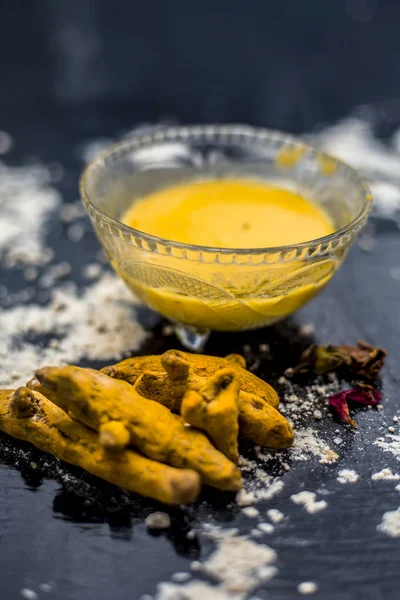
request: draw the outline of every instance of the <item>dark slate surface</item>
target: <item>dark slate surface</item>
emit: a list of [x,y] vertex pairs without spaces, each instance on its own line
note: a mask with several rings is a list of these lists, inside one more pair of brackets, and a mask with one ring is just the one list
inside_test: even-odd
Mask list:
[[[180,122],[229,121],[249,122],[300,132],[337,119],[359,102],[381,102],[392,107],[394,118],[383,123],[382,136],[399,124],[399,8],[396,2],[299,2],[292,1],[256,2],[249,9],[241,2],[218,3],[150,2],[139,8],[134,3],[88,2],[57,3],[47,0],[32,3],[4,0],[0,4],[0,128],[11,133],[16,144],[7,161],[19,165],[34,155],[43,161],[59,161],[67,170],[59,186],[67,202],[76,200],[81,144],[89,138],[120,135],[139,122],[173,118]],[[274,380],[295,360],[309,340],[298,335],[299,324],[310,320],[316,325],[317,341],[353,342],[358,336],[387,348],[389,356],[381,381],[385,410],[358,413],[359,434],[342,429],[341,461],[335,466],[324,466],[315,461],[298,463],[284,476],[285,490],[260,509],[276,507],[291,518],[265,541],[277,550],[279,573],[256,595],[273,600],[297,599],[296,585],[306,579],[318,582],[320,600],[397,600],[399,596],[399,542],[376,531],[383,512],[399,507],[399,494],[389,482],[370,482],[371,474],[387,466],[400,470],[395,458],[372,446],[399,407],[400,351],[400,283],[389,276],[390,269],[400,265],[400,234],[394,223],[377,222],[376,247],[368,254],[355,247],[342,270],[319,298],[296,317],[273,328],[251,334],[213,335],[205,351],[218,354],[240,350],[244,342],[251,345],[250,363],[255,364],[259,342],[272,344],[272,359],[262,362],[256,373]],[[209,544],[186,540],[187,529],[213,517],[222,524],[247,529],[248,521],[235,509],[227,509],[230,498],[205,491],[206,504],[191,510],[170,510],[174,525],[169,533],[153,536],[148,534],[142,520],[156,505],[113,489],[73,468],[65,467],[37,451],[0,436],[0,599],[17,600],[23,587],[35,589],[41,597],[60,600],[136,600],[177,571],[188,571],[191,559],[208,556]],[[76,247],[50,231],[49,239],[56,252],[56,260],[70,260],[75,279],[82,261],[90,262],[99,248],[91,231]],[[302,484],[309,491],[325,486],[330,492],[327,510],[312,517],[289,500]],[[161,324],[155,324],[153,337],[142,351],[151,352],[178,345],[172,338],[161,337]],[[336,482],[338,469],[352,467],[360,474],[360,482],[345,487]],[[21,272],[2,269],[0,277],[12,291],[22,287]],[[316,426],[331,443],[338,423],[324,421]],[[47,594],[38,590],[39,583],[54,581],[54,590]]]

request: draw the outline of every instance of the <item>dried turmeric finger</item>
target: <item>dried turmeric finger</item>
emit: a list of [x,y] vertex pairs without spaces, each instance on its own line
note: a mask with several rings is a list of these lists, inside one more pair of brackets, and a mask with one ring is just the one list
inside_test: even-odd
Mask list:
[[131,450],[126,450],[119,452],[109,452],[99,444],[97,433],[93,431],[81,423],[73,420],[61,409],[38,392],[22,387],[15,391],[0,391],[0,429],[13,437],[30,442],[41,450],[48,452],[69,463],[76,465],[97,476],[121,487],[168,504],[177,504],[193,502],[198,496],[201,484],[199,475],[194,471],[174,468],[149,459]]
[[52,402],[53,402],[54,395],[53,395],[51,390],[47,389],[44,388],[37,379],[38,378],[34,377],[27,382],[25,387],[38,392],[45,396],[46,398]]
[[[272,448],[286,448],[292,445],[294,437],[293,429],[289,423],[272,404],[267,402],[261,393],[253,393],[254,385],[243,386],[242,368],[235,368],[236,357],[231,364],[228,360],[225,365],[239,376],[241,389],[239,395],[239,436],[250,440],[259,445],[268,446]],[[208,375],[201,376],[196,374],[191,367],[191,355],[177,351],[168,351],[161,356],[161,363],[165,370],[164,374],[154,371],[145,373],[141,378],[130,379],[138,393],[146,398],[159,402],[175,412],[180,412],[182,400],[187,390],[198,392],[205,386],[210,379]],[[124,360],[118,368],[118,375],[122,376],[125,371]],[[269,385],[252,375],[252,377],[265,385]],[[197,372],[209,372],[197,368]],[[132,371],[128,365],[128,373]],[[180,362],[182,367],[177,367]]]
[[[240,436],[250,440],[259,445],[268,446],[272,448],[284,448],[289,447],[293,444],[294,434],[291,425],[275,408],[276,401],[267,402],[266,397],[271,400],[274,396],[278,399],[277,395],[271,386],[252,374],[237,366],[243,357],[233,354],[223,359],[216,359],[225,361],[238,376],[240,382],[239,405],[239,428]],[[161,357],[161,362],[168,375],[166,381],[163,375],[155,374],[154,378],[160,388],[160,381],[165,381],[164,394],[158,389],[158,398],[170,397],[172,384],[175,391],[179,389],[179,383],[178,374],[181,373],[181,385],[186,385],[188,389],[199,390],[206,385],[209,380],[205,375],[201,376],[195,373],[208,373],[205,367],[202,371],[197,364],[194,371],[190,368],[192,355],[173,350],[165,352]],[[137,382],[135,386],[139,392],[147,397],[152,397],[149,386],[145,389]],[[189,371],[182,367],[180,372],[177,363],[189,363]],[[177,395],[174,395],[174,402],[177,406]],[[171,382],[172,370],[174,374],[173,382]],[[204,360],[204,364],[208,365],[208,360]],[[204,359],[210,358],[205,355]]]
[[281,415],[277,409],[261,400],[254,394],[240,392],[239,403],[239,426],[240,434],[244,439],[252,440],[255,444],[272,448],[279,449],[288,448],[293,444],[294,438],[293,428],[286,418]]
[[130,435],[129,431],[121,421],[110,421],[100,426],[99,437],[100,444],[105,448],[112,450],[121,450],[127,447],[130,441]]
[[198,391],[190,390],[184,395],[181,406],[181,414],[188,423],[206,432],[215,446],[231,460],[236,463],[239,457],[238,444],[239,425],[238,421],[239,413],[239,400],[240,380],[233,369],[221,369],[207,381],[206,385]]
[[222,368],[234,367],[240,376],[241,390],[256,394],[269,404],[275,407],[279,405],[278,395],[270,385],[253,374],[246,370],[246,360],[239,354],[230,354],[224,358],[198,354],[192,354],[175,350],[170,350],[161,355],[157,355],[141,357],[133,357],[112,365],[104,367],[101,371],[114,378],[127,381],[133,385],[144,372],[163,373],[166,369],[171,377],[172,370],[177,368],[176,364],[178,359],[187,363],[189,368],[188,379],[188,387],[192,389],[191,380],[192,376],[204,378],[210,377]]
[[[251,441],[258,445],[266,446],[277,449],[290,447],[293,443],[294,435],[292,427],[285,417],[275,408],[264,401],[257,395],[240,391],[238,404],[239,408],[239,436]],[[170,394],[171,386],[167,376],[153,373],[144,375],[138,379],[133,387],[143,396],[169,406],[182,407],[183,398],[178,402],[176,396],[172,403]],[[199,377],[196,382],[192,376],[189,390],[198,394],[202,386],[206,386],[209,379]]]
[[125,382],[116,380],[102,373],[76,367],[46,367],[37,371],[36,376],[42,385],[54,392],[57,405],[69,411],[72,417],[98,431],[110,421],[121,422],[129,432],[131,444],[153,459],[181,468],[191,468],[198,472],[204,482],[220,489],[234,491],[241,488],[241,476],[236,466],[214,447],[203,433],[187,426],[182,418],[173,414],[166,408],[158,403],[140,396],[132,386]]
[[101,372],[106,374],[116,379],[121,379],[127,381],[132,384],[145,372],[164,372],[161,363],[161,355],[150,355],[148,356],[139,356],[126,359],[113,365],[109,365],[102,368]]
[[242,355],[233,353],[228,355],[224,357],[224,359],[229,362],[233,365],[235,365],[244,369],[248,368],[247,367],[246,359],[242,356]]

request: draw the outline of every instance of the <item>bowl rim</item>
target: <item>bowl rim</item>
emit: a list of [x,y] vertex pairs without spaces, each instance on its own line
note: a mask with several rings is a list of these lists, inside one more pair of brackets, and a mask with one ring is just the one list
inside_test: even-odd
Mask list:
[[[367,183],[358,171],[343,161],[302,140],[300,137],[277,130],[238,124],[203,124],[201,125],[169,126],[156,126],[149,132],[139,131],[130,135],[126,138],[112,144],[95,156],[85,167],[80,177],[79,188],[83,202],[86,206],[90,206],[95,213],[99,213],[106,222],[131,235],[137,236],[152,244],[162,244],[186,251],[216,253],[226,255],[255,255],[284,253],[302,250],[315,246],[321,246],[341,237],[350,232],[357,231],[364,225],[372,206],[372,195]],[[293,146],[305,148],[305,153],[311,152],[334,163],[348,172],[361,190],[363,198],[363,205],[361,211],[350,223],[328,235],[298,243],[273,247],[247,248],[224,248],[179,242],[147,233],[123,223],[105,212],[91,199],[87,189],[87,181],[92,172],[98,169],[108,160],[116,154],[122,154],[135,147],[146,146],[165,141],[182,141],[196,135],[222,135],[255,137],[261,140],[274,141]]]

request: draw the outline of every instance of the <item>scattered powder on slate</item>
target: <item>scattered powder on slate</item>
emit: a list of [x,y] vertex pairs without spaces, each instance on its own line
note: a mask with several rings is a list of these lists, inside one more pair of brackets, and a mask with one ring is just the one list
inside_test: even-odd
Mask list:
[[338,391],[339,385],[337,377],[333,374],[332,381],[325,383],[321,381],[306,387],[297,385],[286,377],[280,377],[279,382],[283,389],[281,394],[283,402],[280,409],[285,415],[295,426],[297,422],[302,422],[306,417],[310,422],[314,419],[320,420],[325,415],[330,414],[329,407],[327,401],[328,396]]
[[[195,580],[183,585],[179,585],[172,583],[162,583],[157,586],[157,591],[156,600],[229,600],[233,600],[230,593],[221,588],[202,581]],[[151,596],[148,600],[153,600]]]
[[61,205],[61,198],[57,190],[51,186],[51,170],[43,165],[33,165],[17,167],[8,166],[0,161],[0,257],[8,267],[18,264],[45,264],[51,254],[45,251],[44,238],[44,228],[49,216]]
[[13,140],[11,136],[6,132],[1,130],[0,133],[0,155],[5,155],[11,149],[13,144]]
[[374,442],[374,444],[386,452],[388,452],[395,456],[396,460],[400,460],[400,435],[390,434],[386,434],[385,438],[377,438]]
[[[331,380],[327,383],[318,382],[306,387],[297,385],[285,377],[280,378],[279,383],[283,387],[281,411],[292,423],[296,430],[295,442],[290,450],[290,459],[297,461],[306,461],[318,456],[320,463],[328,464],[336,462],[339,457],[338,453],[330,448],[329,444],[321,437],[317,430],[310,426],[302,429],[302,423],[307,419],[311,424],[314,420],[319,421],[331,414],[327,401],[328,396],[338,391],[340,385],[335,375],[333,373]],[[259,458],[263,458],[262,452]]]
[[183,583],[187,581],[191,578],[191,575],[189,573],[183,572],[176,572],[171,576],[171,580],[175,583]]
[[39,286],[43,288],[53,288],[57,282],[59,280],[64,278],[71,273],[71,265],[65,261],[48,267],[45,272],[40,278],[38,282]]
[[[51,183],[57,179],[55,169],[38,164],[20,167],[10,167],[0,161],[0,258],[7,267],[26,265],[23,276],[26,281],[38,280],[38,288],[47,289],[49,303],[43,306],[32,301],[35,296],[35,288],[27,288],[13,295],[4,286],[0,286],[0,294],[3,308],[0,312],[0,387],[16,387],[23,384],[32,377],[33,370],[45,364],[77,363],[83,358],[95,360],[119,360],[125,352],[137,350],[145,338],[146,334],[135,318],[134,297],[117,276],[106,272],[102,274],[97,264],[88,264],[87,275],[92,279],[100,277],[95,283],[79,292],[75,283],[62,281],[70,275],[71,267],[68,262],[60,262],[43,267],[54,259],[54,252],[45,245],[45,236],[50,216],[56,217],[56,208],[61,221],[71,223],[85,213],[80,202],[62,205],[60,195]],[[112,315],[112,319],[104,320],[104,315]],[[41,341],[42,335],[46,336],[46,344]],[[40,291],[35,299],[40,299]]]
[[307,461],[313,456],[318,458],[320,463],[329,464],[334,463],[338,460],[339,456],[336,452],[331,449],[325,440],[320,437],[317,431],[310,427],[309,428],[301,429],[297,431],[292,449],[290,451],[291,458],[296,461]]
[[274,550],[265,545],[257,544],[243,536],[228,536],[221,539],[218,547],[210,557],[203,565],[202,572],[215,580],[221,582],[225,589],[232,592],[249,592],[259,583],[269,580],[275,573],[275,567],[271,567],[276,560],[276,554]]
[[243,472],[250,472],[256,465],[256,463],[245,457],[240,455],[238,460],[238,464]]
[[275,529],[275,527],[270,523],[259,523],[257,526],[260,531],[261,532],[267,534],[273,533]]
[[318,587],[316,583],[311,581],[309,582],[304,582],[298,585],[297,589],[300,595],[311,595],[317,592],[318,591]]
[[382,520],[377,529],[391,537],[400,537],[400,507],[393,511],[389,511],[383,514]]
[[241,600],[247,597],[250,592],[273,577],[277,573],[274,564],[276,560],[276,552],[268,546],[256,543],[245,536],[238,536],[229,531],[220,531],[212,533],[212,538],[217,540],[217,546],[208,559],[198,565],[197,571],[210,578],[216,585],[196,580],[182,585],[171,583],[159,583],[156,600],[171,600],[175,599],[202,600],[208,598],[218,600],[226,600],[230,599]]
[[255,518],[259,516],[260,514],[259,510],[252,506],[247,506],[242,509],[242,512],[246,517],[251,518]]
[[67,237],[70,242],[75,244],[81,241],[83,238],[85,234],[86,230],[86,224],[81,223],[77,222],[79,223],[74,223],[68,227],[67,233]]
[[337,481],[338,481],[343,484],[350,483],[354,483],[358,481],[359,477],[359,476],[354,470],[350,469],[341,469],[338,474]]
[[309,336],[315,333],[315,326],[314,324],[310,322],[311,323],[306,323],[301,326],[299,331],[301,335],[305,336]]
[[114,140],[110,138],[98,138],[91,140],[87,141],[83,146],[81,153],[81,158],[85,163],[89,163],[101,152],[102,152],[114,142]]
[[302,491],[290,497],[295,504],[303,506],[309,514],[314,514],[326,509],[328,503],[324,500],[317,500],[317,496],[316,493],[307,491]]
[[145,518],[145,523],[148,529],[157,529],[161,530],[164,529],[168,529],[171,525],[171,521],[170,517],[167,513],[156,511],[158,512],[151,513]]
[[69,224],[78,219],[86,215],[86,212],[82,203],[79,199],[77,201],[66,204],[61,205],[59,212],[60,220],[64,223]]
[[284,483],[282,480],[276,479],[267,487],[258,489],[255,492],[256,496],[258,500],[269,500],[280,493],[284,487]]
[[281,522],[284,518],[284,514],[280,511],[277,509],[270,509],[267,511],[267,515],[271,521],[275,524],[277,524]]
[[390,218],[396,218],[400,209],[400,180],[399,171],[400,149],[398,145],[394,143],[399,137],[398,133],[393,136],[392,143],[386,144],[378,140],[374,135],[373,125],[368,118],[354,117],[349,117],[342,120],[337,124],[324,130],[315,137],[314,141],[327,152],[341,159],[361,171],[364,176],[368,178],[374,200],[373,209],[374,213],[381,217]]
[[[133,305],[133,296],[118,277],[106,271],[103,276],[93,285],[79,293],[74,285],[67,284],[53,290],[50,303],[46,306],[40,306],[36,304],[20,305],[0,312],[0,357],[2,368],[0,375],[0,387],[16,387],[23,384],[32,377],[33,370],[45,364],[54,364],[77,363],[83,358],[94,360],[108,360],[121,358],[126,350],[137,350],[145,338],[145,332],[136,320]],[[36,338],[45,334],[51,334],[57,343],[44,346],[34,340],[27,340],[25,336]],[[104,315],[112,315],[112,319],[104,320]]]
[[241,489],[236,496],[236,502],[239,506],[244,507],[249,506],[255,503],[256,499],[254,492],[246,492],[245,489]]
[[[328,444],[323,438],[319,436],[318,432],[311,427],[301,429],[297,429],[293,445],[288,451],[291,460],[298,461],[307,461],[315,457],[319,459],[319,462],[327,464],[334,463],[338,460],[339,456],[336,452],[331,449]],[[256,449],[256,454],[258,459],[265,462],[271,461],[276,461],[277,457],[277,453],[269,453],[266,449]],[[285,468],[286,463],[282,463],[283,470],[289,470]]]
[[254,538],[262,538],[263,536],[263,534],[261,530],[259,529],[253,529],[251,530],[250,531],[250,536]]
[[196,572],[200,572],[202,567],[202,565],[200,561],[193,561],[190,563],[190,567],[191,571]]
[[96,279],[100,276],[102,271],[101,266],[97,263],[90,263],[84,267],[84,269],[83,273],[85,278],[88,279]]
[[21,590],[21,596],[27,600],[35,600],[38,598],[38,594],[33,590],[28,588],[24,588],[22,589]]
[[371,479],[375,481],[378,480],[386,480],[391,481],[398,480],[400,479],[400,475],[396,473],[395,472],[394,474],[390,468],[385,468],[379,472],[375,473],[371,476]]
[[[251,473],[251,477],[245,483],[246,490],[237,493],[236,500],[238,505],[244,507],[241,511],[248,515],[254,514],[251,504],[264,500],[269,500],[282,491],[284,487],[284,482],[280,479],[270,475],[255,461],[239,456],[239,465],[243,473]],[[266,455],[263,460],[267,460]]]

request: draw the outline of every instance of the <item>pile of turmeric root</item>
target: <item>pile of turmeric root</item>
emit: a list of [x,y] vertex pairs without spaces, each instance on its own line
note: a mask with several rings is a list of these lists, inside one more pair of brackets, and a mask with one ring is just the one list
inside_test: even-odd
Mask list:
[[293,443],[293,432],[290,424],[277,410],[279,399],[272,387],[248,371],[243,357],[238,354],[220,358],[171,350],[160,356],[133,357],[99,371],[72,366],[47,367],[37,370],[33,379],[20,389],[0,391],[0,429],[13,437],[31,442],[35,446],[114,484],[167,504],[181,504],[196,501],[203,483],[222,490],[237,491],[243,486],[238,466],[238,438],[251,439],[255,444],[277,448],[287,448]]

